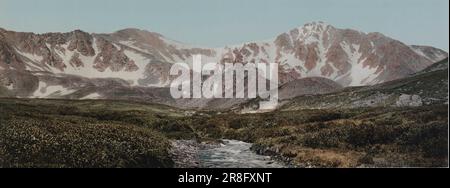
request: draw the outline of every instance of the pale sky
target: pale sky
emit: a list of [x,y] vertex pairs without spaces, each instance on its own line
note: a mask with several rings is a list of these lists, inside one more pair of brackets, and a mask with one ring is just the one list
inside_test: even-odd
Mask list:
[[307,1],[297,0],[0,0],[0,27],[10,30],[19,31],[42,32],[65,32],[77,29],[81,29],[88,32],[109,33],[125,28],[138,28],[160,33],[169,38],[186,43],[208,47],[216,47],[250,41],[264,40],[275,37],[279,34],[313,21],[322,21],[340,28],[350,28],[366,32],[379,32],[408,44],[431,45],[448,51],[449,31],[449,0],[311,0]]

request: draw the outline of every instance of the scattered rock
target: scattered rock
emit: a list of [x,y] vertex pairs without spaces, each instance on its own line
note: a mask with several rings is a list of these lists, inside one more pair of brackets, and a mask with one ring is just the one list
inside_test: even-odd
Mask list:
[[423,104],[422,98],[418,95],[414,95],[402,94],[399,98],[396,103],[396,106],[400,107],[404,107],[406,106],[413,107],[422,106]]

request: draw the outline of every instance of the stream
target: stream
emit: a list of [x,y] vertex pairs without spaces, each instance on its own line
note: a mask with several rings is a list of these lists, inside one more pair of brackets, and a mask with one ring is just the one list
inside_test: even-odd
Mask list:
[[205,168],[282,168],[286,166],[272,159],[268,156],[259,155],[249,149],[253,144],[235,140],[223,140],[223,143],[216,147],[203,148],[198,151],[199,157],[199,161],[200,167]]
[[172,140],[172,145],[170,153],[176,168],[283,168],[288,166],[273,159],[269,156],[258,155],[250,149],[253,144],[235,140],[222,140],[220,144],[199,143],[194,140]]

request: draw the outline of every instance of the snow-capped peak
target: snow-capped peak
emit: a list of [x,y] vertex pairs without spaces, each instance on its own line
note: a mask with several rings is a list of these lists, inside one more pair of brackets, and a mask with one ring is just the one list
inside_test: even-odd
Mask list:
[[316,22],[312,22],[304,24],[303,26],[298,28],[299,30],[307,32],[319,32],[323,31],[329,27],[333,27],[332,26],[324,22],[320,21]]

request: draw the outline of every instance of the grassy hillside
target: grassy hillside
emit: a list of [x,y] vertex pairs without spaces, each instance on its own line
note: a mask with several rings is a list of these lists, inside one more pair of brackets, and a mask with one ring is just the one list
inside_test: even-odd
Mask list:
[[318,109],[341,108],[377,107],[392,107],[397,106],[397,102],[401,95],[416,95],[420,97],[420,100],[423,105],[443,104],[448,102],[448,68],[444,69],[414,75],[410,77],[392,81],[372,86],[347,88],[341,91],[333,93],[320,95],[301,96],[289,101],[283,101],[283,105],[279,109],[286,110],[292,110],[318,108]]

